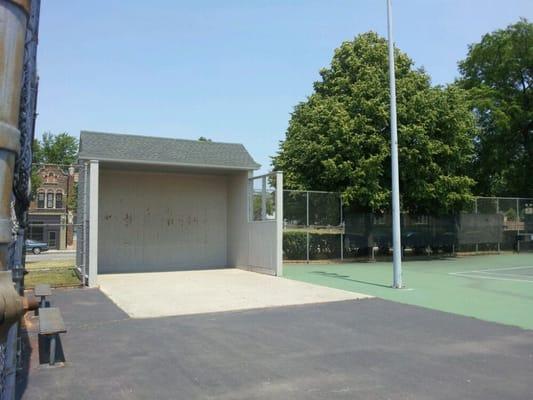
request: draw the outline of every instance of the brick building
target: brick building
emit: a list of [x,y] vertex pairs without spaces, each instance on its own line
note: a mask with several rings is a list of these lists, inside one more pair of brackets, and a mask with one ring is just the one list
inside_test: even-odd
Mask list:
[[40,175],[42,182],[35,192],[35,196],[30,205],[29,212],[29,238],[35,240],[48,243],[50,249],[66,249],[75,247],[74,238],[74,231],[73,226],[75,215],[75,207],[69,208],[69,199],[76,194],[76,186],[78,179],[77,171],[72,167],[61,167],[57,165],[44,165],[39,168],[38,173]]

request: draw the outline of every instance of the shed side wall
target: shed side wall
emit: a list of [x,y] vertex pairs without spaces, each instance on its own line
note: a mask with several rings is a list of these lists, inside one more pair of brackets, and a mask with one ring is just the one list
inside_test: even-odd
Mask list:
[[230,178],[228,182],[228,265],[239,268],[268,274],[276,275],[278,265],[276,249],[277,239],[277,230],[276,221],[250,222],[248,216],[248,172],[244,172]]

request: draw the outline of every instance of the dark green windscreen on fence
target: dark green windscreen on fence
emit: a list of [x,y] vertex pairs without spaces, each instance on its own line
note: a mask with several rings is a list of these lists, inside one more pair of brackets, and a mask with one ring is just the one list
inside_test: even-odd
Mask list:
[[284,221],[285,225],[300,226],[307,226],[307,193],[298,191],[284,191],[283,204]]
[[[390,255],[392,251],[392,220],[390,214],[357,213],[341,205],[340,193],[285,191],[284,193],[284,259],[289,260],[310,260],[363,258],[364,259]],[[404,256],[429,256],[486,251],[527,251],[533,246],[524,233],[533,233],[533,199],[507,198],[477,198],[473,204],[471,211],[450,215],[441,216],[401,214],[401,239]]]
[[341,204],[339,194],[336,193],[309,192],[309,225],[320,226],[337,226],[341,225]]
[[312,192],[290,191],[286,190],[284,193],[284,220],[286,225],[299,226],[317,226],[324,227],[341,225],[342,220],[341,213],[342,214],[340,196],[338,193],[328,192]]

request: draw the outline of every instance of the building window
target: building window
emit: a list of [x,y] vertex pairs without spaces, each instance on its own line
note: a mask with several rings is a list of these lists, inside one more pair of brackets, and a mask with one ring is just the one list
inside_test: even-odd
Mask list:
[[55,205],[58,210],[59,209],[63,208],[63,194],[59,192],[57,194],[56,192]]
[[45,193],[43,192],[39,192],[37,195],[37,208],[43,208],[46,206],[44,205],[45,199]]
[[[33,222],[29,224],[29,239],[42,242],[44,238],[44,229],[43,222]],[[44,200],[44,192],[43,194],[43,202]]]
[[52,192],[48,192],[47,195],[47,208],[53,208],[54,206],[54,194]]

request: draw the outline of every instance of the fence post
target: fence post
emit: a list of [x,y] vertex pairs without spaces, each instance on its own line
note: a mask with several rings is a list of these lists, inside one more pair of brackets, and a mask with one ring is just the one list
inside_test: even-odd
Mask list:
[[306,191],[306,261],[308,264],[310,260],[309,257],[310,251],[309,247],[310,247],[309,226],[309,191]]
[[516,217],[516,221],[517,233],[520,233],[520,215],[519,202],[519,198],[516,198],[516,212],[517,210]]
[[342,263],[344,260],[344,228],[345,226],[343,218],[343,209],[342,198],[340,194],[339,196],[340,210],[340,219],[341,229],[342,229],[340,237],[341,243],[340,249],[341,253],[340,257]]
[[247,198],[248,214],[248,220],[249,222],[254,221],[254,204],[253,206],[254,198],[254,194],[253,181],[251,178],[253,177],[253,173],[251,171],[248,175],[248,194]]
[[266,220],[266,191],[267,181],[266,176],[262,176],[262,182],[261,201],[261,220],[264,221]]
[[[478,214],[478,199],[480,198],[476,197],[475,203],[475,207],[474,210],[475,214]],[[476,243],[475,246],[475,252],[477,253],[479,249],[478,243]]]

